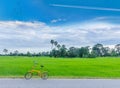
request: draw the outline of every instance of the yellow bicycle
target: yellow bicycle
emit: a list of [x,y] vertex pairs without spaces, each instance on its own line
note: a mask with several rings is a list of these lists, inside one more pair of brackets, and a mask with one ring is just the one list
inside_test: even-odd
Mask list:
[[40,70],[37,70],[35,69],[36,65],[34,65],[31,70],[26,73],[25,72],[24,78],[27,80],[31,79],[33,75],[33,74],[37,74],[39,76],[44,80],[48,79],[48,72],[44,70],[44,66],[42,65],[40,66]]

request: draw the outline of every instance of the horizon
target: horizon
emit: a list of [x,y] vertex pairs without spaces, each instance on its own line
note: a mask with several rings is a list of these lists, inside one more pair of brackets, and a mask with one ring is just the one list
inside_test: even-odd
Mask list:
[[[10,49],[11,48],[7,49],[8,51],[7,51],[7,54],[14,53],[17,50],[20,55],[20,53],[26,54],[27,52],[30,52],[32,54],[36,53],[37,54],[37,53],[42,53],[42,52],[50,52],[51,51],[51,46],[49,47],[49,49],[45,49],[43,50],[43,49],[34,48],[34,49],[28,48],[28,49],[22,49],[22,48],[18,48],[18,49]],[[117,44],[116,45],[107,45],[107,46],[103,45],[103,47],[109,47],[110,49],[114,49]],[[0,54],[3,54],[4,55],[5,53],[3,52],[4,49],[3,50],[2,49],[0,49]],[[74,48],[88,47],[87,46],[78,46]],[[74,46],[66,47],[67,49],[68,50],[70,47],[74,47]],[[92,49],[93,46],[89,46],[90,47],[90,51]],[[96,44],[95,44],[96,45]],[[6,48],[5,49],[6,49]]]

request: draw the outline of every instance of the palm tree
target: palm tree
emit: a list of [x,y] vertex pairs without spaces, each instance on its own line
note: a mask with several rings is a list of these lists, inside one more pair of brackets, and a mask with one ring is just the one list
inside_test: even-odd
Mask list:
[[53,49],[54,40],[51,40],[50,42],[52,45],[51,49]]
[[59,43],[57,46],[57,47],[59,50],[61,46],[60,45]]
[[54,41],[54,44],[57,48],[58,42],[57,41]]

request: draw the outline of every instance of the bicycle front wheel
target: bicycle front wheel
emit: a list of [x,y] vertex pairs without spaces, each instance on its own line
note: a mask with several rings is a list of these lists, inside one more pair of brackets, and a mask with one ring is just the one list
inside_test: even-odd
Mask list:
[[41,77],[43,80],[47,80],[48,78],[48,73],[47,72],[43,72],[41,76]]
[[31,72],[27,72],[24,76],[25,79],[27,80],[31,79],[33,74]]

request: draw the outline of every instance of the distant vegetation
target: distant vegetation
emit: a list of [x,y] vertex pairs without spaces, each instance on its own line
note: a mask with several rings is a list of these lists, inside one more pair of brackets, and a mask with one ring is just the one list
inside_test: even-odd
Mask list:
[[3,56],[3,55],[6,56],[28,56],[32,57],[33,56],[43,56],[58,57],[73,57],[88,58],[103,57],[109,57],[107,56],[112,57],[116,57],[120,56],[120,44],[115,45],[115,47],[113,48],[103,46],[105,45],[100,44],[96,44],[92,47],[89,46],[77,48],[76,47],[72,47],[66,48],[66,45],[60,45],[57,41],[53,40],[50,41],[51,45],[51,51],[47,52],[32,53],[29,51],[26,53],[20,53],[18,52],[20,51],[16,50],[13,52],[8,53],[9,50],[8,49],[4,49],[3,52],[5,53],[0,55]]
[[52,49],[50,53],[50,56],[53,57],[73,57],[88,58],[103,57],[109,57],[107,56],[112,57],[116,57],[120,56],[120,44],[115,45],[115,47],[113,48],[108,47],[104,47],[104,45],[100,44],[96,44],[92,47],[89,46],[77,48],[75,47],[71,47],[67,49],[65,45],[60,45],[57,41],[51,40]]

